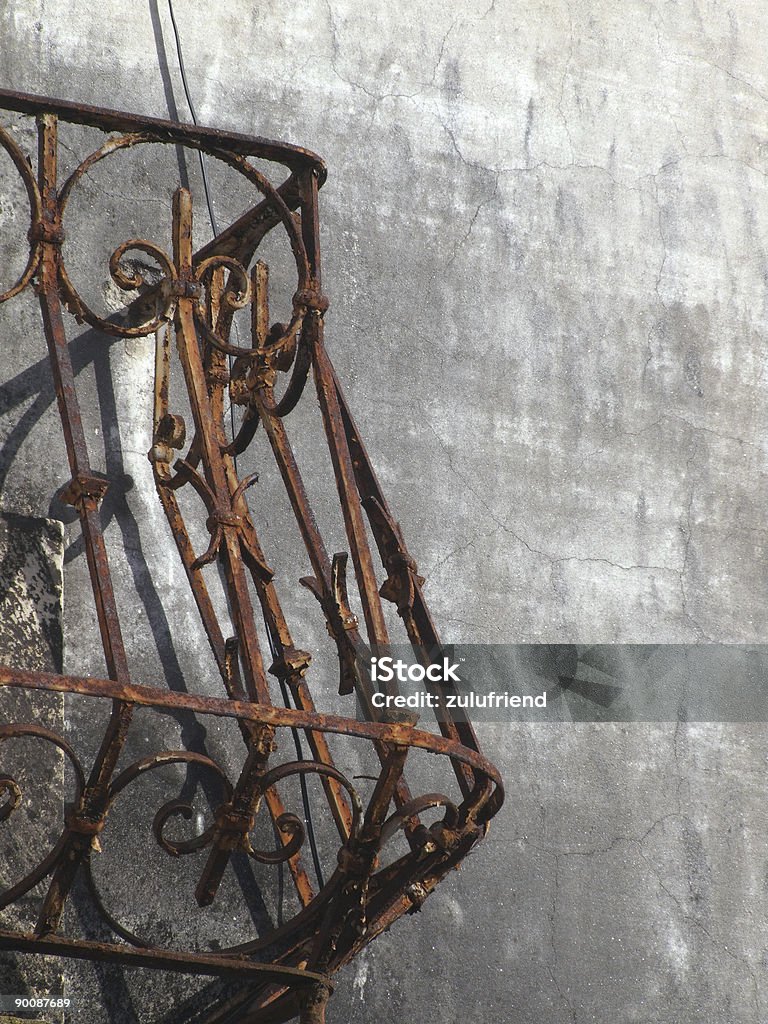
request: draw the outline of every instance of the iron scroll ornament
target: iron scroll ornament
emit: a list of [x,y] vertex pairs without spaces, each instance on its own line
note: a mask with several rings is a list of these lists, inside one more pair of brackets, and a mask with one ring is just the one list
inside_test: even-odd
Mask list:
[[[326,175],[321,160],[306,150],[270,141],[1,91],[0,108],[37,118],[37,171],[9,130],[0,127],[0,144],[13,162],[29,201],[29,255],[18,278],[0,296],[5,302],[32,286],[37,291],[69,463],[64,499],[79,516],[107,670],[104,679],[0,668],[0,686],[65,693],[111,708],[100,749],[87,768],[70,742],[47,728],[24,722],[0,725],[0,752],[22,738],[52,744],[70,763],[75,782],[55,843],[36,866],[0,895],[0,912],[42,886],[35,923],[29,931],[0,930],[0,948],[199,974],[237,976],[244,984],[234,1007],[242,1021],[321,1023],[335,972],[400,916],[415,909],[483,836],[504,798],[499,772],[483,757],[470,722],[445,712],[432,732],[373,708],[371,684],[360,665],[367,652],[391,641],[381,598],[394,604],[408,638],[424,664],[443,649],[422,591],[423,581],[379,484],[323,342],[327,304],[320,282],[318,191]],[[202,697],[135,683],[130,676],[99,509],[111,481],[91,468],[65,327],[65,312],[98,331],[123,337],[156,336],[154,411],[148,461],[223,687],[223,697]],[[265,870],[289,870],[300,909],[292,918],[237,946],[204,950],[163,946],[127,927],[101,894],[92,862],[115,804],[128,798],[134,783],[169,766],[208,775],[209,818],[198,834],[179,837],[178,826],[193,816],[185,796],[166,798],[150,815],[146,825],[163,853],[196,871],[195,902],[202,907],[214,904],[232,858],[245,856]],[[147,239],[128,239],[116,248],[107,265],[112,283],[127,296],[124,317],[100,315],[82,297],[68,269],[65,216],[70,197],[92,168],[116,153],[158,143],[201,150],[245,179],[256,190],[256,204],[199,251],[192,247],[192,195],[177,187],[172,202],[172,252]],[[236,463],[261,425],[295,516],[312,574],[299,581],[314,595],[338,659],[338,690],[352,702],[349,718],[318,712],[319,683],[310,684],[310,655],[295,645],[248,501],[253,475],[241,478]],[[285,422],[313,379],[349,550],[329,556],[314,516]],[[136,709],[235,721],[245,748],[233,775],[205,752],[178,749],[160,750],[124,764]],[[338,839],[324,871],[313,879],[302,858],[308,844],[305,817],[288,807],[295,794],[289,782],[315,776]],[[257,256],[261,240],[275,230],[283,231],[297,272],[288,322],[269,324],[269,268]],[[67,934],[62,913],[80,875],[114,941],[102,942]],[[109,136],[61,183],[57,168],[60,124],[91,125]],[[333,763],[332,746],[339,737],[374,750],[379,769],[367,796]],[[452,769],[451,792],[413,793],[403,771],[414,749],[437,755]],[[12,829],[24,805],[23,785],[0,764],[0,829]],[[231,613],[231,636],[225,636],[205,577],[220,566]],[[209,539],[205,551],[196,550],[179,496],[194,493]],[[279,738],[291,731],[308,745],[309,756],[274,764]],[[173,400],[174,364],[181,369],[189,427]],[[249,313],[251,345],[231,341],[234,318]],[[265,814],[275,834],[275,849],[260,847],[254,831]],[[253,165],[253,158],[289,172],[279,187]],[[239,430],[228,429],[225,413],[228,401],[244,410]],[[158,269],[151,277],[138,272],[131,252],[150,258]],[[377,573],[369,540],[369,529],[384,571]],[[436,683],[435,693],[449,693],[451,683]],[[386,854],[404,836],[404,851]],[[357,702],[366,720],[352,717]]]

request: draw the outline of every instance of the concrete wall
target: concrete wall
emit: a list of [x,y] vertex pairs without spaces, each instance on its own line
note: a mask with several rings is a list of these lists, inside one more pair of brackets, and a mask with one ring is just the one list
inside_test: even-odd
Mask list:
[[[366,5],[331,0],[261,5],[212,5],[176,0],[189,83],[202,122],[307,145],[324,155],[331,173],[321,196],[329,348],[412,550],[428,583],[426,592],[446,639],[469,642],[760,642],[767,634],[765,523],[765,354],[768,133],[768,14],[760,3],[623,0]],[[330,1021],[511,1021],[529,1024],[760,1022],[768,1016],[765,968],[768,952],[764,726],[586,725],[484,726],[480,738],[511,784],[508,803],[485,843],[423,908],[370,948],[350,970],[332,1006]],[[127,594],[125,627],[137,678],[183,679],[195,666],[194,619],[147,470],[151,343],[104,342],[87,333],[72,344],[82,387],[94,399],[86,420],[98,459],[116,481],[106,514],[116,576]],[[29,1],[0,8],[0,85],[156,115],[188,118],[166,5]],[[49,495],[67,476],[32,298],[2,309],[0,363],[6,380],[1,504],[4,510],[67,518]],[[82,553],[71,525],[65,569],[65,655],[68,671],[99,671]],[[95,178],[83,202],[106,205],[138,228],[167,234],[168,205],[147,206],[147,167],[126,165],[110,177]],[[245,206],[212,171],[215,202],[223,220]],[[0,204],[0,227],[24,240],[23,203]],[[109,216],[84,239],[108,253]],[[103,263],[88,280],[98,298],[106,275]],[[297,595],[287,607],[299,617],[310,607]],[[199,195],[198,170],[189,160],[188,177]]]

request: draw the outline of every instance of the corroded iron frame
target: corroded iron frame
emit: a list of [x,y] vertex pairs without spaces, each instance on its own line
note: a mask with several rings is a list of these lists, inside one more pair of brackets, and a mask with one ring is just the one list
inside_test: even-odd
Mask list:
[[[470,723],[445,711],[438,720],[441,735],[415,728],[415,719],[376,711],[360,658],[390,643],[381,598],[394,602],[417,656],[426,664],[443,650],[421,590],[423,582],[385,499],[322,340],[327,301],[321,291],[317,192],[327,174],[321,160],[307,150],[270,141],[9,92],[0,92],[0,108],[36,117],[38,130],[37,174],[11,134],[0,127],[0,142],[22,178],[30,203],[29,259],[17,283],[0,297],[4,302],[33,284],[38,294],[71,473],[64,497],[79,513],[106,664],[106,678],[68,676],[1,668],[0,685],[64,693],[110,702],[111,716],[100,748],[87,774],[67,741],[36,724],[0,724],[0,741],[31,735],[56,745],[73,767],[77,787],[56,846],[33,871],[0,896],[0,911],[46,881],[35,928],[29,934],[0,930],[0,948],[212,975],[236,975],[249,982],[240,1020],[278,1022],[299,1014],[304,1024],[322,1021],[333,973],[405,912],[413,911],[483,835],[504,797],[499,773],[481,754]],[[65,312],[101,331],[130,338],[156,333],[154,428],[149,456],[157,486],[227,698],[200,697],[131,682],[98,507],[110,483],[91,468],[65,330]],[[177,799],[162,806],[152,822],[156,840],[173,857],[208,850],[195,893],[201,907],[212,902],[234,850],[267,864],[287,863],[302,911],[267,937],[218,953],[159,948],[127,930],[100,904],[89,862],[114,800],[139,776],[170,763],[195,765],[218,774],[224,795],[209,829],[189,841],[170,840],[164,830],[167,821],[191,811]],[[91,167],[119,150],[152,143],[178,145],[201,151],[243,175],[261,195],[260,202],[200,250],[193,252],[191,195],[180,187],[173,196],[173,254],[144,239],[130,239],[113,252],[109,269],[116,286],[134,294],[123,319],[101,317],[88,307],[71,281],[62,251],[64,215],[71,192]],[[339,691],[363,707],[367,721],[318,713],[307,677],[310,655],[295,647],[245,496],[253,478],[239,478],[236,459],[263,425],[302,536],[313,575],[300,581],[317,597],[339,658]],[[301,397],[310,374],[314,379],[365,626],[364,640],[346,590],[346,552],[328,556],[283,422]],[[246,750],[239,777],[232,783],[209,757],[187,751],[163,751],[117,770],[136,707],[236,719]],[[340,839],[336,862],[318,893],[301,861],[305,824],[285,807],[276,785],[286,777],[318,775]],[[298,282],[289,323],[269,325],[267,266],[253,258],[264,235],[282,225],[295,259]],[[79,870],[85,874],[116,942],[97,943],[60,934],[64,906]],[[373,745],[382,767],[367,806],[333,762],[328,740],[336,733]],[[402,771],[412,748],[449,758],[460,796],[411,793]],[[99,128],[109,137],[61,184],[56,166],[61,122]],[[194,551],[176,493],[188,485],[203,501],[211,543],[201,556]],[[195,428],[189,444],[182,417],[170,410],[171,330],[175,338]],[[223,572],[235,635],[225,638],[205,581],[205,568],[218,560]],[[312,758],[270,766],[277,730],[301,730]],[[248,835],[263,801],[280,842],[276,851],[254,850]],[[126,268],[125,256],[133,250],[151,256],[163,277],[152,285]],[[14,778],[0,775],[0,823],[9,820],[23,797]],[[252,345],[236,347],[229,338],[236,309],[251,308]],[[381,868],[379,851],[401,829],[409,852]],[[225,423],[225,394],[245,410],[238,436],[228,438]],[[288,177],[276,189],[248,158],[287,168]],[[291,695],[293,707],[274,703],[268,673]],[[272,664],[266,670],[255,612],[262,616]],[[366,529],[374,538],[386,577],[378,581]],[[443,819],[427,827],[420,817],[431,808],[444,808]],[[281,398],[275,396],[279,374],[291,374]]]

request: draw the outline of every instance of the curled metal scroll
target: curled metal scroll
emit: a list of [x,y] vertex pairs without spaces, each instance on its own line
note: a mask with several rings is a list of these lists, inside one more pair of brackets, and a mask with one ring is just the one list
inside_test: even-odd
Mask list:
[[[109,806],[134,782],[152,771],[173,764],[193,765],[213,772],[221,785],[224,799],[229,800],[232,794],[232,786],[222,768],[211,758],[195,752],[179,750],[162,752],[142,758],[125,768],[113,781],[109,789]],[[165,835],[165,827],[171,818],[180,817],[188,821],[192,819],[194,811],[189,803],[181,799],[174,799],[165,803],[156,811],[152,820],[151,831],[158,845],[172,857],[178,857],[195,852],[210,844],[214,834],[215,825],[210,826],[200,834],[187,840],[172,840]],[[155,943],[125,926],[108,906],[101,892],[89,857],[84,865],[87,883],[94,903],[102,918],[117,935],[134,946],[148,949],[157,948]]]
[[386,820],[381,829],[379,840],[379,849],[383,848],[393,837],[397,832],[405,828],[410,819],[421,814],[427,810],[439,808],[444,808],[446,812],[442,820],[423,832],[434,836],[438,829],[455,829],[460,823],[460,812],[454,802],[442,794],[430,793],[421,796],[412,800],[403,806]]
[[73,802],[75,806],[79,805],[85,788],[85,776],[84,771],[75,752],[68,742],[51,730],[41,726],[30,724],[12,724],[0,726],[0,742],[14,739],[29,738],[36,738],[52,744],[64,753],[74,770],[75,778],[75,791]]
[[[172,764],[193,765],[213,771],[222,786],[224,806],[232,799],[232,786],[222,768],[211,758],[195,752],[176,750],[150,755],[135,762],[123,770],[114,780],[109,790],[110,806],[133,782],[153,771]],[[288,778],[310,774],[333,779],[343,786],[349,795],[353,811],[352,824],[349,843],[359,838],[364,807],[355,788],[342,772],[325,763],[306,760],[289,762],[275,767],[264,774],[259,783],[258,792],[262,795],[274,786]],[[152,822],[152,832],[160,847],[175,858],[202,850],[213,841],[216,827],[215,822],[199,835],[187,840],[171,840],[164,834],[165,824],[175,816],[190,821],[194,813],[192,806],[185,800],[175,799],[163,804],[155,813]],[[300,818],[293,813],[286,813],[274,820],[278,833],[291,838],[277,849],[257,850],[248,841],[245,848],[248,855],[257,862],[272,865],[285,863],[298,853],[306,839],[306,830]],[[108,907],[101,893],[89,858],[85,866],[88,885],[99,913],[116,934],[136,947],[155,948],[155,944],[147,938],[126,927]],[[318,894],[321,905],[327,901],[328,893]]]
[[[119,794],[137,779],[151,771],[173,764],[195,765],[213,771],[218,778],[224,792],[224,799],[228,801],[232,795],[232,787],[224,770],[211,758],[195,752],[180,750],[163,752],[143,758],[129,766],[116,777],[109,789],[109,802],[111,806]],[[211,825],[201,834],[185,841],[174,841],[167,838],[164,833],[165,824],[173,817],[181,817],[188,821],[193,817],[193,807],[184,801],[176,799],[165,803],[155,814],[152,824],[152,832],[159,845],[172,856],[176,857],[196,851],[209,844],[213,837],[215,825]]]
[[[125,337],[143,336],[153,332],[165,321],[171,319],[175,300],[173,284],[178,278],[172,261],[162,249],[147,240],[135,239],[123,243],[113,252],[109,262],[110,274],[116,285],[124,291],[132,291],[146,283],[139,275],[127,275],[119,266],[120,260],[131,250],[143,251],[157,261],[163,272],[163,284],[158,293],[163,298],[161,311],[142,324],[131,327],[115,323],[95,313],[81,296],[71,280],[64,260],[60,261],[59,272],[63,297],[68,308],[79,319],[107,334]],[[274,209],[285,229],[297,268],[298,286],[293,298],[293,315],[278,343],[284,347],[291,347],[309,307],[305,297],[311,294],[311,275],[306,251],[294,217],[282,198],[268,179],[242,156],[186,141],[182,145],[200,150],[230,166],[253,184]],[[83,160],[67,179],[60,192],[59,213],[62,220],[74,188],[97,163],[118,151],[146,143],[167,142],[148,133],[133,133],[111,139]],[[201,286],[212,269],[219,265],[230,270],[230,284],[225,292],[227,304],[234,309],[243,308],[249,300],[250,292],[246,269],[232,257],[217,255],[202,261],[195,269],[195,279]],[[227,354],[253,356],[254,348],[233,345],[217,335],[207,322],[203,302],[196,302],[196,321],[210,344]],[[233,275],[239,286],[233,295]]]
[[[70,744],[51,730],[44,727],[30,724],[12,724],[0,726],[0,742],[9,740],[27,738],[40,739],[51,744],[60,750],[66,756],[74,771],[75,788],[71,806],[80,807],[85,787],[85,775],[81,764]],[[47,876],[55,865],[64,846],[68,830],[66,824],[54,846],[44,858],[30,872],[8,889],[0,893],[0,909],[14,902],[31,889]],[[0,794],[7,793],[9,797],[0,809],[0,824],[6,822],[20,805],[23,795],[21,788],[15,778],[4,774],[0,779]]]
[[[285,763],[266,772],[259,782],[259,790],[262,794],[279,782],[294,776],[315,775],[332,779],[342,785],[349,795],[352,806],[352,820],[349,841],[354,841],[359,837],[363,810],[361,799],[355,788],[345,775],[333,766],[318,761],[305,760]],[[299,819],[294,815],[284,815],[282,826],[280,817],[275,822],[276,827],[283,833],[294,833],[291,842],[278,851],[250,851],[250,855],[257,861],[273,864],[286,860],[300,849],[303,843],[305,830]],[[290,847],[291,852],[286,854]]]

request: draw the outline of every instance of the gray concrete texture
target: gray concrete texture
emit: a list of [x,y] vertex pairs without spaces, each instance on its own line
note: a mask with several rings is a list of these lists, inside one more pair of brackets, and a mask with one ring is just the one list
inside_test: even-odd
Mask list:
[[[328,345],[368,446],[427,585],[426,593],[446,640],[489,643],[760,642],[768,635],[766,590],[765,353],[768,136],[768,12],[760,2],[511,2],[371,5],[325,2],[217,5],[175,0],[188,76],[201,122],[307,145],[323,155],[331,171],[321,196]],[[764,725],[483,725],[479,737],[508,780],[509,800],[485,842],[423,907],[375,943],[344,973],[329,1014],[332,1024],[359,1021],[674,1024],[758,1024],[768,1018],[768,868],[764,790],[768,768]],[[94,461],[115,480],[104,514],[135,679],[207,687],[198,670],[202,639],[148,471],[152,342],[107,341],[71,327]],[[0,86],[188,120],[167,6],[28,0],[0,5]],[[1,310],[3,396],[2,508],[66,521],[64,663],[68,671],[102,671],[83,556],[71,518],[50,496],[68,477],[34,297],[27,295]],[[149,156],[118,162],[84,186],[79,202],[96,220],[80,227],[83,281],[109,309],[105,255],[131,233],[167,239],[170,195],[180,172],[169,152],[163,177]],[[311,599],[293,584],[305,571],[283,504],[263,514],[300,646],[319,649],[323,631]],[[152,981],[95,984],[73,971],[72,984],[91,994],[88,1021],[158,1019],[137,1007]],[[295,413],[322,522],[341,536],[323,480],[315,412]],[[3,253],[17,257],[27,232],[23,200],[10,189],[0,202]],[[213,169],[214,202],[222,221],[245,208],[245,196]],[[95,739],[72,706],[69,729],[87,748]],[[199,201],[199,170],[189,158],[188,176]],[[149,730],[134,742],[145,753],[157,738]],[[254,454],[269,495],[278,489]]]

